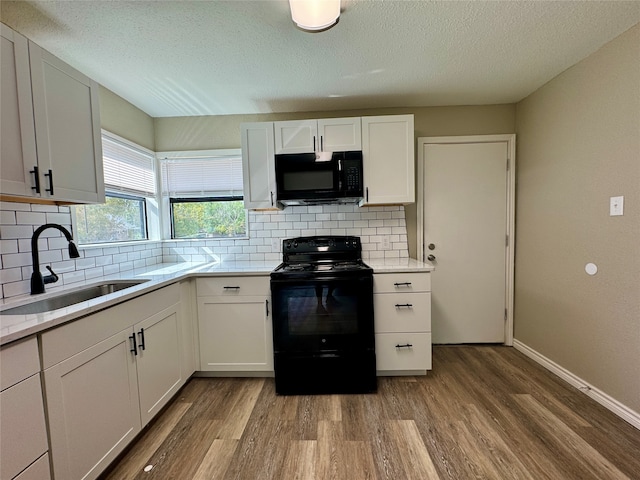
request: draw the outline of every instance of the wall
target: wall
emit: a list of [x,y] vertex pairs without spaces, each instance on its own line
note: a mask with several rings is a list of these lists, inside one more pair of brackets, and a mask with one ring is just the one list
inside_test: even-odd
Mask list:
[[[517,150],[517,202],[515,304],[514,337],[635,411],[640,411],[640,210],[640,27],[635,26],[518,103],[516,114]],[[609,196],[625,196],[624,216],[609,217]],[[596,276],[587,276],[584,267],[589,261],[599,266]]]
[[100,86],[99,94],[100,102],[101,127],[110,132],[116,134],[148,149],[153,151],[155,147],[155,139],[153,118],[148,115],[141,110],[104,87]]
[[[272,114],[154,118],[156,137],[156,151],[218,149],[240,148],[240,123],[251,122],[359,116],[405,114],[410,113],[414,114],[415,137],[430,136],[473,135],[515,133],[515,104],[504,105],[436,107],[393,108],[320,112],[297,112]],[[417,253],[417,208],[415,204],[406,206],[406,216],[410,257],[416,258]]]

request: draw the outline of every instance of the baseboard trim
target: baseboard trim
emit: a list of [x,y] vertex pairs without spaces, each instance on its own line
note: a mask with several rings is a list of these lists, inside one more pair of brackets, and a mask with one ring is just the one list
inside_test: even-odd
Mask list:
[[588,383],[568,370],[554,362],[530,347],[515,338],[512,344],[514,348],[544,367],[602,405],[609,410],[635,427],[640,430],[640,413],[636,412],[599,389]]

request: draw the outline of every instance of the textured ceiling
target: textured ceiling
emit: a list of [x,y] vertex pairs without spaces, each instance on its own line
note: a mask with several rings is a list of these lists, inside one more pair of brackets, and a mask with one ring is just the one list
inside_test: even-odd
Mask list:
[[391,107],[514,103],[640,21],[640,1],[420,1],[342,0],[342,14],[336,27],[321,33],[304,33],[291,22],[287,0],[177,1],[0,1],[0,19],[153,117],[333,110]]

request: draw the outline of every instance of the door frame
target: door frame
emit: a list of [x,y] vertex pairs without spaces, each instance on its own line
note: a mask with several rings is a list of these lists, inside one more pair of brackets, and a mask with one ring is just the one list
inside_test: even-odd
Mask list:
[[504,344],[508,346],[513,346],[514,268],[515,238],[515,203],[516,165],[515,134],[499,134],[497,135],[456,136],[421,137],[417,138],[417,252],[419,260],[425,261],[424,228],[424,177],[425,163],[423,146],[429,144],[459,144],[507,142],[507,147],[507,225],[506,254],[505,288],[506,310]]

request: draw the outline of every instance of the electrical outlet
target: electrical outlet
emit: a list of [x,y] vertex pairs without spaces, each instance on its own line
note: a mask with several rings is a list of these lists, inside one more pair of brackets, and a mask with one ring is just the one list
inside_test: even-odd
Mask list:
[[388,250],[391,248],[390,245],[390,240],[389,236],[383,236],[382,239],[382,246],[383,250]]
[[624,196],[618,196],[616,197],[610,197],[610,216],[622,216],[623,214],[624,200]]
[[280,251],[281,242],[279,238],[271,238],[271,247],[273,251],[278,252]]

